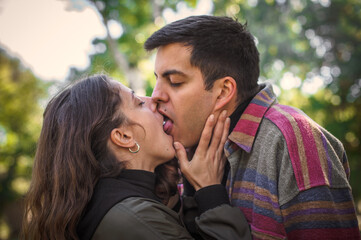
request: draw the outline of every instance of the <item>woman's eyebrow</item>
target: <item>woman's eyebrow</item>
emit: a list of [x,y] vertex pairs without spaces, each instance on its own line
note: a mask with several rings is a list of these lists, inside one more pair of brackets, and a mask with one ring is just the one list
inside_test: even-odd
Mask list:
[[141,100],[136,94],[135,96],[135,91],[133,90],[131,90],[132,101],[135,102],[136,100],[141,101]]

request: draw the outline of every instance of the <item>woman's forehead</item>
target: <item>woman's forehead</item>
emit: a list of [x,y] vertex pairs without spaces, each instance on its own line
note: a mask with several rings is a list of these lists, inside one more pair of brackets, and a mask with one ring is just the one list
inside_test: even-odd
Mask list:
[[122,92],[127,92],[131,93],[132,91],[132,90],[121,83],[115,80],[111,80],[111,83],[115,86],[119,88]]
[[111,80],[111,84],[116,88],[118,89],[120,97],[121,97],[122,101],[122,105],[125,106],[131,106],[134,101],[133,100],[133,92],[132,90],[121,83],[117,81],[113,80]]

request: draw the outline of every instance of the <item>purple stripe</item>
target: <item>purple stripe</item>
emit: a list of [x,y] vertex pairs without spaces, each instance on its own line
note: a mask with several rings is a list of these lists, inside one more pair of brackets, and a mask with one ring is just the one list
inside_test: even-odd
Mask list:
[[345,152],[344,151],[343,156],[342,163],[345,170],[347,176],[351,175],[350,174],[350,168],[347,161],[347,157]]
[[250,151],[251,148],[237,143],[235,143],[232,141],[231,140],[227,140],[224,147],[226,151],[228,154],[228,156],[232,154],[234,154],[232,153],[239,149],[239,147],[243,148],[246,151]]
[[256,194],[254,189],[240,188],[234,188],[233,191],[235,193],[243,193],[253,195],[255,199],[257,199],[263,202],[266,202],[272,205],[273,208],[279,208],[279,204],[272,201],[271,198],[257,193]]
[[335,214],[339,215],[352,214],[354,213],[354,209],[353,208],[343,209],[338,209],[320,208],[312,208],[314,209],[310,209],[295,211],[286,216],[284,216],[284,221],[287,221],[294,217],[298,216],[302,216],[302,215],[306,216],[312,214],[330,214],[334,215]]
[[264,99],[264,100],[268,102],[269,101],[271,100],[265,96],[263,92],[261,92],[257,95],[260,96]]
[[250,153],[251,149],[251,146],[243,145],[245,144],[236,143],[239,147],[243,149],[248,153]]
[[327,141],[325,138],[324,134],[322,132],[321,136],[324,148],[326,155],[328,167],[328,178],[330,186],[332,186],[332,163],[328,152]]
[[270,99],[275,99],[276,97],[272,90],[272,88],[265,88],[264,91],[265,92],[272,98]]

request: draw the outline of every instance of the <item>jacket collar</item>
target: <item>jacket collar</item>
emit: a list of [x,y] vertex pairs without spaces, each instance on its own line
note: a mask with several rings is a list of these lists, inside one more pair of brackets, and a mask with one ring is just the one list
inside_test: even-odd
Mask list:
[[272,104],[277,102],[276,97],[273,91],[271,84],[262,84],[261,86],[262,90],[253,98],[241,116],[233,130],[230,134],[227,141],[225,145],[225,152],[227,157],[239,148],[241,148],[250,154],[255,138],[257,132],[264,115]]
[[146,190],[150,192],[155,193],[156,175],[152,172],[142,170],[124,169],[116,178],[120,180],[125,181],[132,184],[133,185],[138,187],[138,188]]

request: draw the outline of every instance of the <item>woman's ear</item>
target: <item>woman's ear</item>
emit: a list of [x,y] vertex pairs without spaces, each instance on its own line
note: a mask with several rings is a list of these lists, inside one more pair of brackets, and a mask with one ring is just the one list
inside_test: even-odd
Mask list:
[[223,110],[226,105],[233,102],[235,103],[236,102],[237,94],[237,86],[236,82],[233,77],[227,76],[216,81],[215,84],[217,89],[216,90],[218,94],[215,105],[214,110],[215,111]]
[[111,131],[111,135],[110,138],[112,143],[120,147],[129,148],[135,146],[135,141],[133,136],[133,132],[130,129],[122,127],[120,128],[116,128]]

